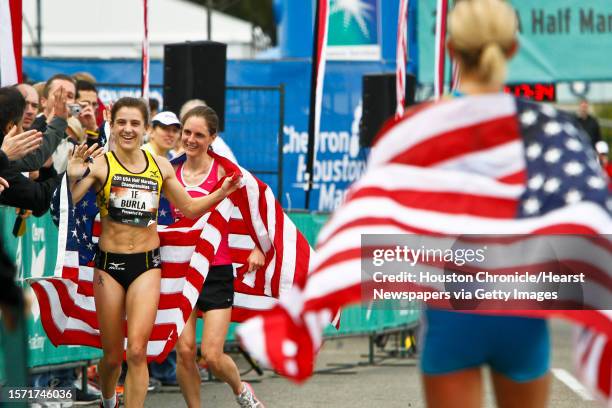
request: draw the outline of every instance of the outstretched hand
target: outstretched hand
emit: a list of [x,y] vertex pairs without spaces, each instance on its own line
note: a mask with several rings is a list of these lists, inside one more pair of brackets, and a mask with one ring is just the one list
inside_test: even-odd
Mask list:
[[31,130],[21,133],[17,133],[17,127],[13,126],[4,138],[2,145],[0,148],[6,155],[9,161],[14,161],[19,159],[39,148],[42,142],[42,133],[36,130]]
[[242,176],[239,174],[235,174],[230,175],[227,176],[223,182],[221,188],[224,193],[225,197],[231,194],[238,189],[241,185]]

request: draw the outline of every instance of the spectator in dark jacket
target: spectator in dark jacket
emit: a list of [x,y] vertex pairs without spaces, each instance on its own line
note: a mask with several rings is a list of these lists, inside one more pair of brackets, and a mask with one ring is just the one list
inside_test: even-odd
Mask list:
[[0,172],[9,167],[10,163],[21,158],[34,150],[38,149],[42,140],[42,134],[39,132],[34,130],[18,133],[17,126],[13,126],[6,136],[0,139]]
[[[8,182],[8,187],[0,195],[0,204],[8,205],[19,208],[32,210],[35,216],[39,216],[45,213],[49,207],[52,195],[60,180],[52,166],[40,168],[40,182],[35,182],[21,175],[21,169],[14,165],[15,162],[9,162],[9,166],[0,171],[0,177]],[[26,101],[19,91],[14,88],[0,88],[0,140],[3,146],[5,134],[11,142],[16,128],[20,128]],[[62,90],[58,95],[55,113],[58,118],[67,117],[67,111]],[[64,107],[60,106],[63,102]]]
[[595,147],[596,143],[602,140],[600,132],[600,127],[597,121],[593,116],[589,114],[589,102],[585,99],[581,99],[577,115],[577,121],[580,125],[590,137],[592,146]]
[[[18,114],[22,107],[18,100],[16,104],[9,104],[8,101],[12,95],[16,95],[14,91],[10,90],[7,91],[8,88],[0,88],[0,129],[10,129],[5,138],[0,138],[0,173],[8,168],[11,162],[20,159],[24,156],[39,148],[42,140],[41,138],[42,134],[36,131],[31,131],[19,133],[14,121],[9,120],[9,118],[15,118]],[[5,180],[0,178],[0,193],[9,186]]]

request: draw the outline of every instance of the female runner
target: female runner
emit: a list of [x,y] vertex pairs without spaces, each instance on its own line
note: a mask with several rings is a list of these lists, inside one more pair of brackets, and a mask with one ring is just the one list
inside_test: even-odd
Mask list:
[[[482,315],[430,309],[425,310],[425,327],[421,366],[427,404],[430,408],[459,406],[469,408],[481,407],[483,403],[482,366],[489,365],[498,407],[540,408],[547,405],[550,383],[550,344],[549,331],[545,320],[534,318]],[[464,108],[473,114],[486,115],[485,98],[500,101],[508,61],[517,51],[518,16],[509,4],[501,0],[463,0],[458,2],[449,16],[449,52],[459,66],[461,81],[454,98],[463,98]],[[527,168],[531,169],[538,164],[547,186],[555,174],[566,174],[563,166],[567,161],[549,160],[544,154],[554,150],[547,147],[559,145],[559,157],[578,157],[579,163],[589,163],[590,145],[576,130],[569,115],[548,107],[516,99],[516,127],[521,133],[521,147]],[[530,177],[515,214],[515,218],[525,218],[547,213],[575,201],[561,189],[541,188],[543,200],[537,201],[538,188]],[[597,189],[586,181],[603,178],[587,165],[580,175],[570,179],[578,201],[593,201],[605,207],[606,197],[605,189]],[[500,149],[488,159],[487,168],[475,166],[466,170],[475,172],[501,169],[513,153]],[[470,148],[482,148],[487,135],[481,130],[482,134],[474,133],[469,135]],[[569,131],[558,131],[558,139],[553,138],[547,128],[547,123]],[[454,111],[447,119],[441,111],[439,119],[457,123]],[[540,153],[533,155],[533,146],[542,148],[544,161],[540,159]],[[508,179],[498,183],[516,184]],[[445,106],[447,100],[433,107]],[[561,143],[562,137],[568,137],[567,142]],[[463,132],[470,127],[456,128]],[[538,209],[531,206],[535,199]],[[472,161],[478,163],[477,153]],[[516,160],[524,159],[517,154]]]
[[[213,261],[197,302],[197,307],[203,313],[204,325],[201,344],[203,357],[212,373],[230,386],[240,407],[252,407],[263,408],[263,404],[258,400],[249,384],[241,381],[238,369],[233,360],[223,352],[225,339],[229,328],[234,295],[234,273],[228,245],[228,232],[224,231],[220,245]],[[207,196],[215,185],[225,174],[224,168],[209,153],[209,147],[217,136],[218,118],[214,110],[206,106],[197,106],[186,113],[182,120],[182,144],[187,160],[175,167],[176,177],[192,197]],[[177,343],[177,378],[188,407],[200,407],[200,378],[196,360],[196,312],[194,309]],[[249,273],[264,265],[265,257],[256,246],[248,257]],[[173,213],[176,219],[185,216],[179,208],[174,208]]]
[[127,363],[129,368],[125,384],[125,404],[129,407],[143,406],[148,386],[147,345],[153,327],[159,300],[161,274],[160,243],[156,223],[159,198],[162,191],[172,204],[187,216],[198,217],[239,187],[239,177],[227,177],[219,189],[204,197],[193,199],[176,179],[174,170],[167,159],[154,156],[140,149],[148,119],[148,109],[143,100],[125,97],[113,104],[111,115],[111,129],[115,143],[115,150],[95,158],[93,164],[88,164],[88,157],[95,154],[95,145],[89,149],[84,145],[75,149],[68,164],[71,193],[76,204],[92,186],[96,189],[102,227],[95,262],[93,282],[95,303],[103,352],[99,365],[103,407],[108,408],[118,406],[115,389],[120,372],[124,349],[123,320],[127,316]]

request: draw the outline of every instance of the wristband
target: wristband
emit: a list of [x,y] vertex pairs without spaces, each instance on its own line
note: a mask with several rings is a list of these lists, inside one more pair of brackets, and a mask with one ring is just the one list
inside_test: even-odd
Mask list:
[[88,176],[90,172],[90,168],[88,167],[84,173],[79,180],[79,181],[82,180]]

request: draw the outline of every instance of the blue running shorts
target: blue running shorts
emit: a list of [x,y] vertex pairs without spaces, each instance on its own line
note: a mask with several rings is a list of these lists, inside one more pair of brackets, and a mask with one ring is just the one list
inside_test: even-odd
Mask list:
[[547,322],[542,319],[505,316],[493,316],[428,309],[424,313],[424,322],[421,340],[422,348],[421,369],[424,374],[431,375],[447,374],[466,369],[487,365],[493,370],[517,382],[526,382],[534,380],[548,372],[550,364],[550,338]]

